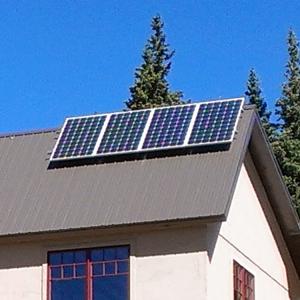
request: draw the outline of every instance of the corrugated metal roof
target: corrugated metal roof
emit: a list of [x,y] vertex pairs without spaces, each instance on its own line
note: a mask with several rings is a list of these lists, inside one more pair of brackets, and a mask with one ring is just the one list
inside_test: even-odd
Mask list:
[[244,110],[239,124],[238,133],[229,150],[225,151],[170,157],[62,168],[49,169],[49,153],[53,148],[57,135],[53,132],[45,132],[0,138],[0,235],[60,230],[150,222],[195,218],[225,216],[228,209],[237,176],[247,145],[247,141],[254,113],[252,110]]

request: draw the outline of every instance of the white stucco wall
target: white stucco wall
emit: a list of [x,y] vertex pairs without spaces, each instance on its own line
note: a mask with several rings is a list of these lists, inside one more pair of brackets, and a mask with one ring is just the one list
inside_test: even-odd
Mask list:
[[[299,299],[299,291],[292,282],[299,286],[299,282],[295,271],[279,230],[278,225],[275,221],[267,199],[254,168],[250,160],[248,169],[243,165],[240,173],[227,220],[227,221],[221,224],[213,224],[208,226],[209,253],[208,282],[208,299],[224,299],[233,300],[233,260],[235,260],[255,276],[255,300],[265,300],[270,299],[274,300]],[[256,191],[259,190],[264,204],[264,212],[258,197]],[[270,220],[273,221],[272,232],[269,225]],[[252,172],[252,182],[247,171]],[[267,221],[265,213],[269,215]],[[254,188],[253,184],[255,184],[256,190]]]
[[137,244],[134,261],[134,266],[135,278],[133,281],[135,287],[132,296],[132,300],[136,300],[140,299],[147,300],[156,300],[167,299],[178,300],[187,299],[192,300],[205,299],[206,295],[206,278],[205,273],[207,260],[207,256],[205,247],[206,243],[205,229],[195,228],[193,229],[188,229],[172,231],[157,232],[146,235],[142,235],[137,238]]
[[123,244],[130,244],[131,249],[130,266],[130,300],[156,300],[167,299],[178,300],[187,299],[191,300],[206,299],[206,281],[205,272],[207,260],[206,243],[206,227],[198,225],[193,227],[170,229],[148,230],[137,233],[117,234],[97,234],[95,230],[92,235],[84,237],[74,236],[70,238],[67,233],[62,237],[49,240],[19,243],[0,244],[0,299],[11,300],[47,300],[47,252],[52,250],[83,248]]
[[42,254],[42,249],[36,245],[18,243],[15,245],[0,245],[0,299],[11,300],[21,299],[24,300],[41,300],[43,263]]

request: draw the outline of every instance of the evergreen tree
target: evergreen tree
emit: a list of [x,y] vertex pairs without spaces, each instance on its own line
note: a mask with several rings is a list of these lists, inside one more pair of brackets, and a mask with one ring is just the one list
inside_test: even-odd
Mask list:
[[283,85],[281,98],[277,101],[276,106],[277,107],[276,114],[278,115],[281,122],[279,125],[279,130],[277,139],[273,143],[274,151],[280,166],[294,203],[294,204],[300,216],[300,67],[298,42],[295,33],[290,30],[288,34],[288,55],[289,59],[286,68],[285,77],[286,75],[286,81]]
[[260,86],[260,82],[254,69],[251,69],[249,75],[247,83],[247,90],[245,93],[248,99],[248,103],[256,105],[257,111],[261,120],[261,122],[270,141],[274,140],[273,139],[274,132],[274,128],[270,122],[270,120],[271,112],[267,110],[267,104],[264,100]]
[[166,37],[163,30],[164,24],[162,21],[160,16],[153,17],[151,26],[153,32],[150,38],[147,42],[144,49],[142,57],[143,61],[142,65],[135,70],[135,80],[134,84],[130,89],[131,96],[125,103],[128,109],[134,110],[138,109],[149,108],[164,106],[176,105],[184,103],[181,99],[182,97],[182,92],[170,92],[169,85],[166,79],[171,67],[171,61],[170,61],[174,54],[174,51],[169,50],[169,46],[166,42]]
[[290,138],[295,138],[300,139],[300,128],[299,124],[300,118],[300,76],[299,45],[295,34],[291,29],[288,34],[288,50],[289,60],[286,66],[286,71],[285,73],[286,81],[283,85],[282,96],[277,102],[276,105],[277,109],[276,113],[279,117],[282,122],[280,125],[280,129],[288,132]]

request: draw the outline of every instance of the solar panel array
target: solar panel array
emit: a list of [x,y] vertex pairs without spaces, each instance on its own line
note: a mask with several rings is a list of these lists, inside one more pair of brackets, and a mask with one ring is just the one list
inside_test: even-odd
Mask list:
[[227,143],[232,142],[236,129],[238,120],[242,109],[243,98],[235,99],[206,102],[151,109],[123,112],[66,119],[65,123],[63,127],[50,159],[52,161],[68,159],[83,158],[129,153],[198,146],[210,144]]

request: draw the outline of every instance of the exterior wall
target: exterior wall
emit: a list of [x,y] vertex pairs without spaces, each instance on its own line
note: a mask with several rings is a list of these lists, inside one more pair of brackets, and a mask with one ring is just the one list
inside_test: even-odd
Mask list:
[[[256,173],[250,158],[248,156],[247,170],[244,164],[240,173],[227,220],[222,225],[218,224],[208,225],[209,252],[208,285],[208,299],[224,299],[233,300],[233,260],[235,260],[255,276],[255,300],[262,300],[270,299],[274,300],[299,299],[299,282],[279,229],[272,213],[258,176]],[[271,229],[269,223],[272,222],[272,231]],[[250,181],[249,172],[251,173],[251,179]],[[256,185],[254,190],[253,182]]]
[[115,245],[130,244],[131,251],[130,264],[130,300],[187,299],[205,299],[206,291],[206,285],[205,272],[207,260],[206,245],[206,228],[198,226],[178,229],[164,229],[127,234],[99,232],[95,231],[85,236],[79,233],[71,236],[67,234],[56,236],[52,236],[50,240],[43,236],[43,241],[33,241],[5,243],[0,244],[0,299],[11,300],[47,300],[47,251]]
[[136,287],[132,299],[154,300],[169,299],[179,299],[177,300],[188,299],[193,300],[206,298],[206,278],[205,274],[207,258],[206,249],[206,237],[205,230],[189,229],[191,230],[179,230],[171,232],[167,231],[144,236],[140,236],[137,240],[137,244],[135,256],[135,277]]
[[11,300],[21,299],[28,300],[34,300],[41,299],[42,285],[42,273],[43,269],[42,266],[44,262],[42,256],[42,250],[38,245],[24,244],[18,244],[12,245],[0,245],[0,299]]

